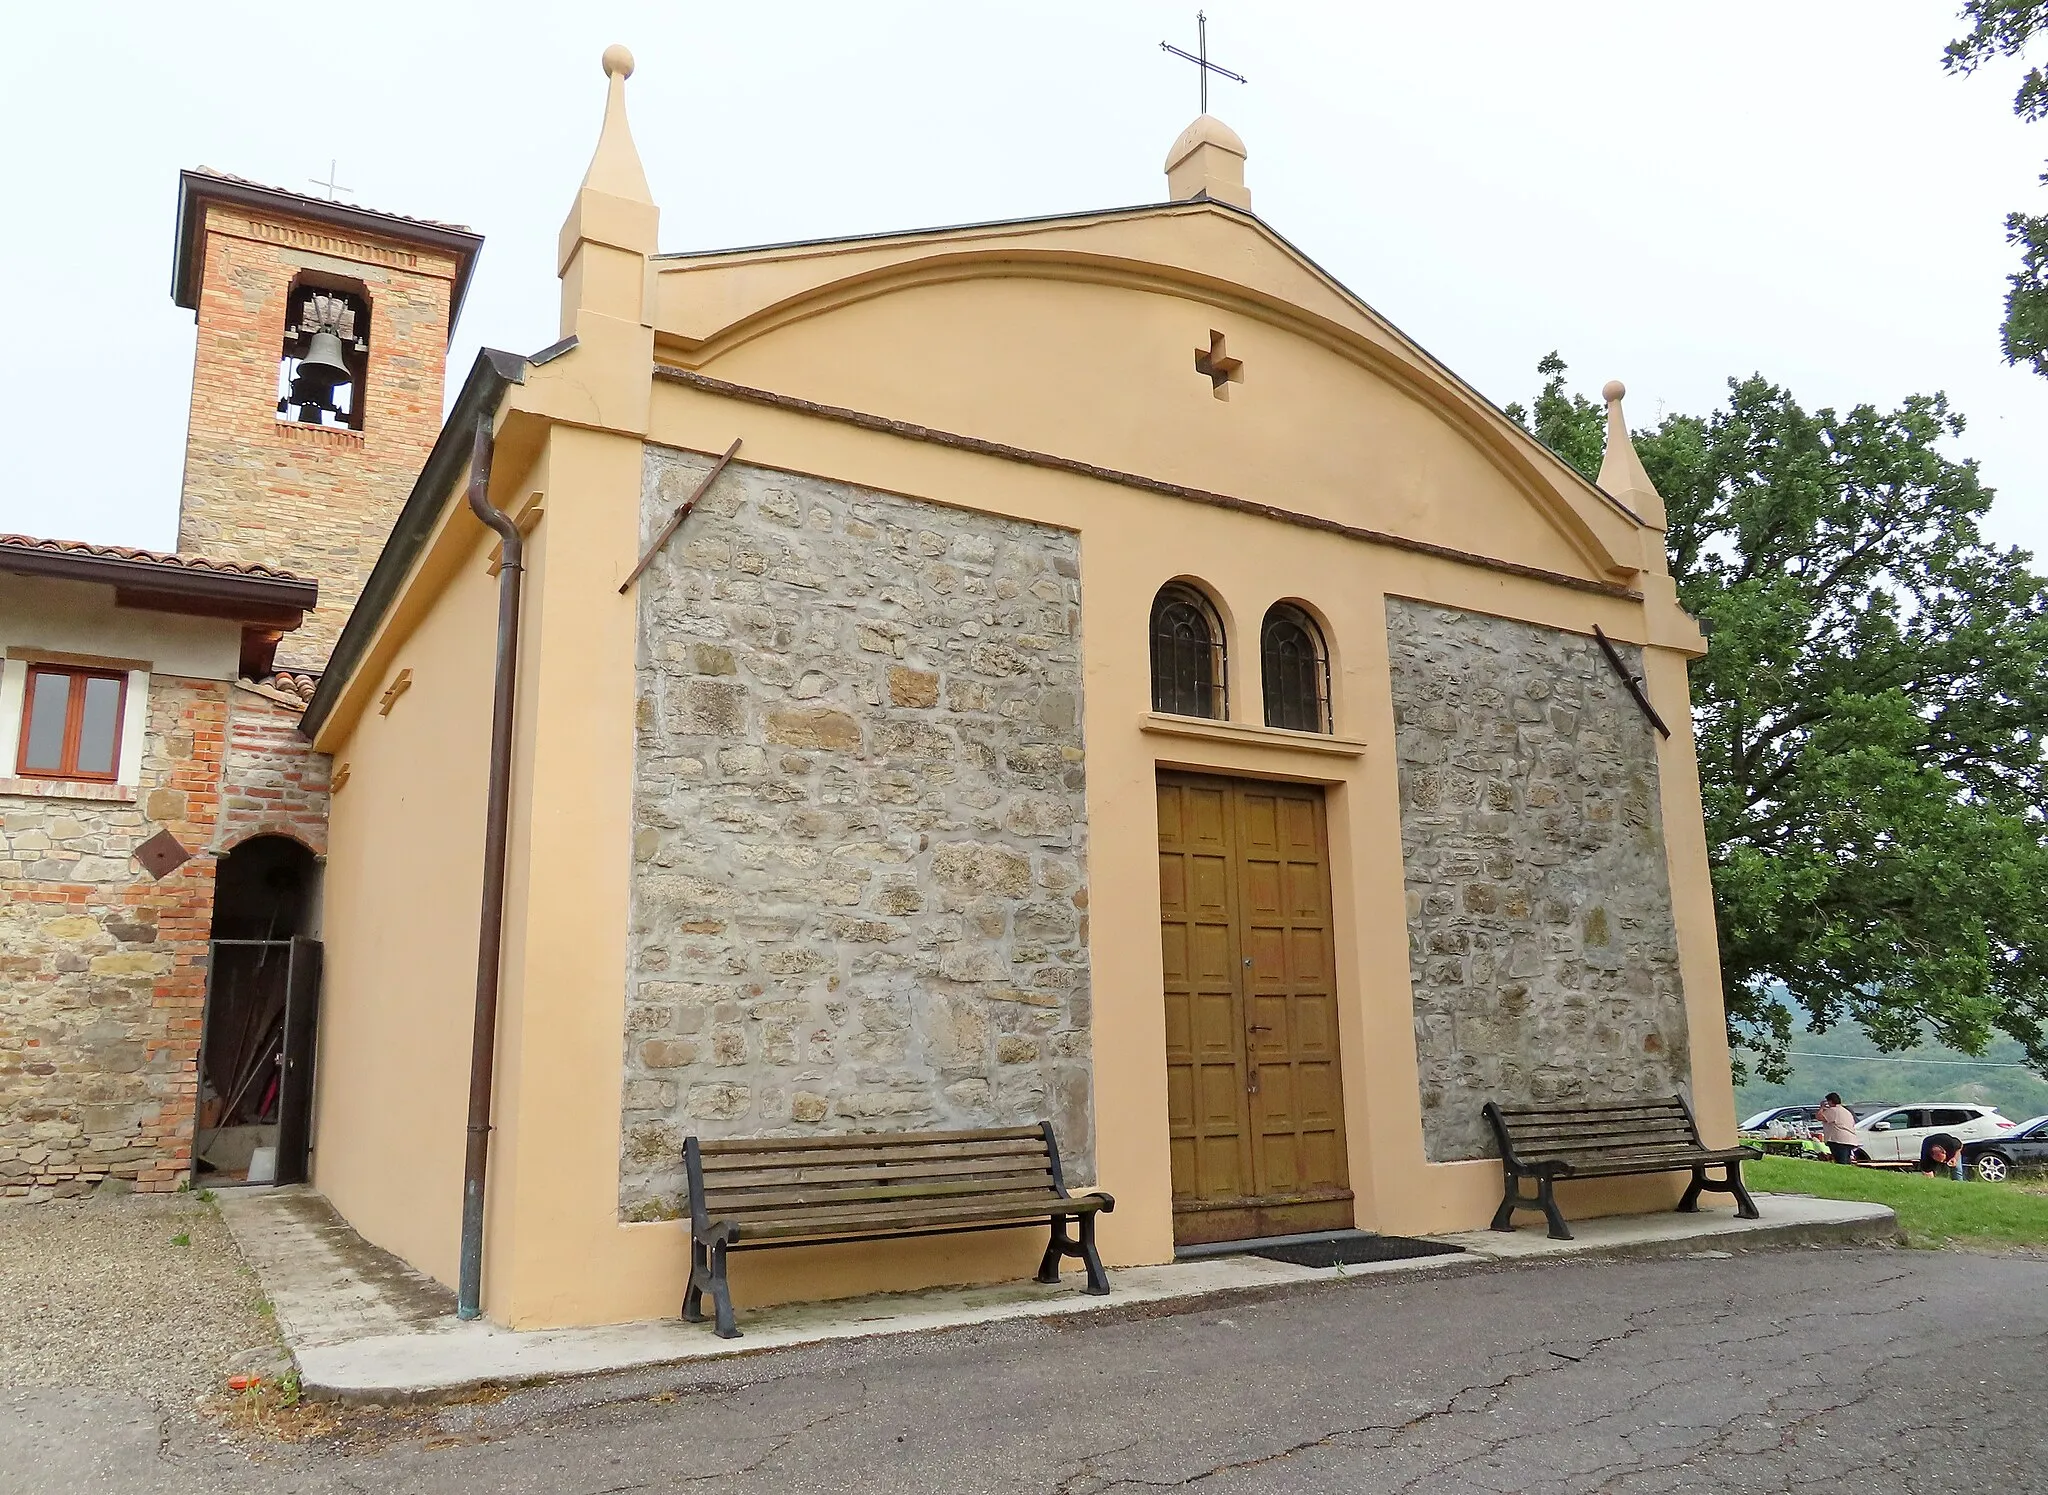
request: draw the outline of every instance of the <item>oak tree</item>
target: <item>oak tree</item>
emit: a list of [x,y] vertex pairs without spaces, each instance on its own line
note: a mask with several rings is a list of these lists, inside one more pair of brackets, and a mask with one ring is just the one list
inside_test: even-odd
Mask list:
[[[1782,1076],[1794,1002],[1817,1030],[1852,1021],[1888,1052],[1911,1047],[1927,1035],[1974,1054],[1999,1031],[2022,1042],[2034,1064],[2048,1074],[2048,838],[2044,838],[2044,731],[2048,731],[2048,585],[2031,571],[2028,554],[1989,543],[1978,526],[1992,499],[1972,462],[1950,460],[1937,446],[1965,429],[1942,395],[1909,397],[1895,409],[1806,410],[1784,389],[1758,376],[1730,382],[1728,403],[1703,417],[1672,415],[1634,440],[1667,505],[1669,558],[1681,602],[1711,633],[1709,654],[1691,666],[1693,706],[1731,1037],[1768,1079]],[[1565,365],[1553,354],[1539,366],[1547,381],[1533,408],[1509,411],[1589,479],[1598,469],[1603,410],[1565,388]]]
[[[2007,240],[2021,251],[2021,267],[2010,276],[2002,341],[2008,363],[2030,363],[2036,372],[2048,377],[2048,213],[2013,212],[2006,218]],[[1966,76],[1995,59],[2019,57],[2037,37],[2048,36],[2048,0],[1966,0],[1960,16],[1972,29],[1944,49],[1944,69]],[[2025,71],[2014,99],[2014,113],[2031,123],[2048,117],[2048,73],[2038,64]],[[2048,173],[2043,173],[2041,183],[2048,187]]]

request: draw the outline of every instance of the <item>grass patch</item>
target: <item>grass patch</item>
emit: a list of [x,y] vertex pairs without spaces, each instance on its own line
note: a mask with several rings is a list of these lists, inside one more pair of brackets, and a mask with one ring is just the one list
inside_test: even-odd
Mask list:
[[1769,1157],[1745,1165],[1744,1178],[1754,1189],[1885,1204],[1895,1211],[1912,1247],[1937,1248],[1951,1244],[2007,1247],[2048,1245],[2048,1194],[2012,1183],[1956,1182],[1952,1179],[1796,1159]]

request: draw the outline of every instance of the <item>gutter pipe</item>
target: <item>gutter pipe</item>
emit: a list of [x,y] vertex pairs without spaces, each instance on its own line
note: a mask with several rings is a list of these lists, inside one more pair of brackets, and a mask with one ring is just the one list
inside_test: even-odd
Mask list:
[[495,438],[491,411],[478,414],[473,438],[468,503],[477,517],[500,536],[502,544],[482,897],[463,1189],[457,1318],[472,1321],[480,1316],[486,1172],[490,1136],[508,844],[514,715],[523,571],[523,538],[515,522],[487,498]]

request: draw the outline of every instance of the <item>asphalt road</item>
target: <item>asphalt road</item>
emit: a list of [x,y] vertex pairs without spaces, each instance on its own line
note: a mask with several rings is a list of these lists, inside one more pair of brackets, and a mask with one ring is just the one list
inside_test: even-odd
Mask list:
[[2048,1258],[1895,1251],[1792,1250],[1647,1262],[1590,1262],[1323,1285],[1195,1313],[986,1330],[754,1355],[679,1370],[530,1390],[490,1405],[401,1414],[356,1413],[327,1434],[296,1445],[235,1436],[129,1396],[57,1389],[0,1390],[0,1492],[400,1492],[619,1495],[630,1491],[1031,1493],[1097,1495],[1189,1487],[1206,1492],[1612,1492],[1967,1492],[1972,1495],[2048,1493]]

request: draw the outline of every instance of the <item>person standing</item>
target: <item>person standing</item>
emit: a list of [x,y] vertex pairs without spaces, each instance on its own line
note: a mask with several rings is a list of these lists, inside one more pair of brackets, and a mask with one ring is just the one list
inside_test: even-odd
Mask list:
[[1854,1115],[1843,1103],[1838,1093],[1831,1092],[1826,1095],[1824,1103],[1818,1110],[1816,1118],[1820,1125],[1823,1139],[1834,1161],[1839,1164],[1853,1164],[1858,1148]]

